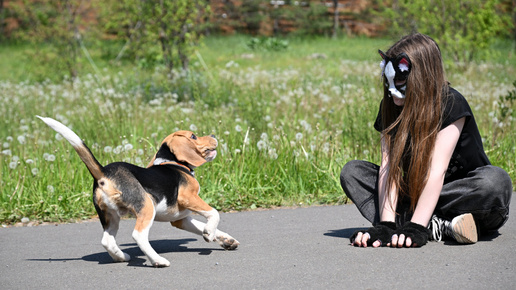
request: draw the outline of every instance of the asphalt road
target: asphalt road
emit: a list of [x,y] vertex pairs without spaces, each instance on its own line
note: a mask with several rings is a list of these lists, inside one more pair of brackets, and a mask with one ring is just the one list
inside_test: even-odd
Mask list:
[[186,289],[202,288],[207,289],[385,289],[415,288],[420,289],[514,289],[516,281],[516,217],[513,212],[509,221],[497,234],[470,245],[458,245],[452,242],[431,242],[424,247],[415,249],[369,248],[356,248],[349,245],[349,236],[357,229],[369,226],[353,205],[255,211],[221,214],[220,228],[239,240],[242,245],[235,251],[225,251],[214,243],[207,243],[200,237],[176,229],[165,223],[155,223],[151,231],[151,245],[173,265],[167,268],[153,268],[131,237],[134,220],[123,220],[117,239],[121,248],[134,258],[128,263],[113,263],[100,244],[102,230],[99,222],[6,228],[0,229],[0,289],[147,289],[151,288]]

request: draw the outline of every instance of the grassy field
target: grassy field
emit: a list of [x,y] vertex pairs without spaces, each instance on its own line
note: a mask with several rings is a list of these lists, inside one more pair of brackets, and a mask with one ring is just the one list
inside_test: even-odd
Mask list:
[[[207,37],[204,46],[191,58],[192,73],[176,72],[177,77],[171,82],[161,67],[141,70],[127,64],[113,64],[104,49],[89,48],[100,74],[96,74],[85,60],[81,77],[74,82],[57,80],[49,73],[48,81],[32,81],[33,63],[23,55],[32,48],[23,45],[0,47],[0,112],[3,124],[0,128],[0,168],[1,172],[0,223],[8,224],[19,222],[22,218],[41,221],[70,221],[95,216],[91,198],[92,178],[70,145],[38,119],[34,115],[53,117],[70,127],[84,139],[100,162],[126,161],[143,166],[150,160],[161,140],[173,131],[180,129],[194,130],[198,135],[215,133],[219,141],[219,155],[214,161],[198,168],[196,174],[202,186],[200,195],[210,204],[222,211],[251,209],[263,207],[345,203],[346,199],[339,184],[339,172],[348,160],[361,159],[379,163],[379,134],[372,127],[381,96],[377,49],[387,49],[392,40],[358,38],[333,40],[327,39],[290,39],[288,49],[281,51],[252,51],[246,46],[249,36]],[[494,49],[492,61],[469,65],[465,70],[448,65],[448,80],[468,98],[477,120],[491,162],[506,169],[515,181],[516,141],[514,113],[509,117],[503,115],[499,98],[515,88],[512,84],[516,79],[516,57],[510,43],[499,42]],[[113,44],[106,44],[112,51],[119,49]],[[505,102],[513,111],[516,104]]]

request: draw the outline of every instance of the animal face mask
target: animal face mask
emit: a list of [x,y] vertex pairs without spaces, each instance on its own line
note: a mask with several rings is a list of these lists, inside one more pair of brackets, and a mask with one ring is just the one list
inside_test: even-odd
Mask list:
[[[405,98],[406,82],[411,69],[411,61],[406,53],[402,53],[394,58],[390,58],[385,55],[380,49],[379,53],[383,59],[380,65],[382,72],[382,76],[384,75],[387,81],[385,84],[388,88],[388,92],[389,96],[393,96],[404,99]],[[400,85],[395,85],[397,81]]]

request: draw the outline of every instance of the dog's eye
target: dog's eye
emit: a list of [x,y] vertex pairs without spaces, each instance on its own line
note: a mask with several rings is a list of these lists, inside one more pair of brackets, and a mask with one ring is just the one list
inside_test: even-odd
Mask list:
[[192,134],[191,137],[191,139],[196,140],[197,138],[198,137],[194,134]]

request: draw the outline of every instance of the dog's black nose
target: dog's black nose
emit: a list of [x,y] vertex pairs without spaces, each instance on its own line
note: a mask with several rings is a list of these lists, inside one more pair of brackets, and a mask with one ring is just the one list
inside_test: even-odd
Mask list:
[[211,134],[210,137],[215,138],[217,137],[213,134]]

